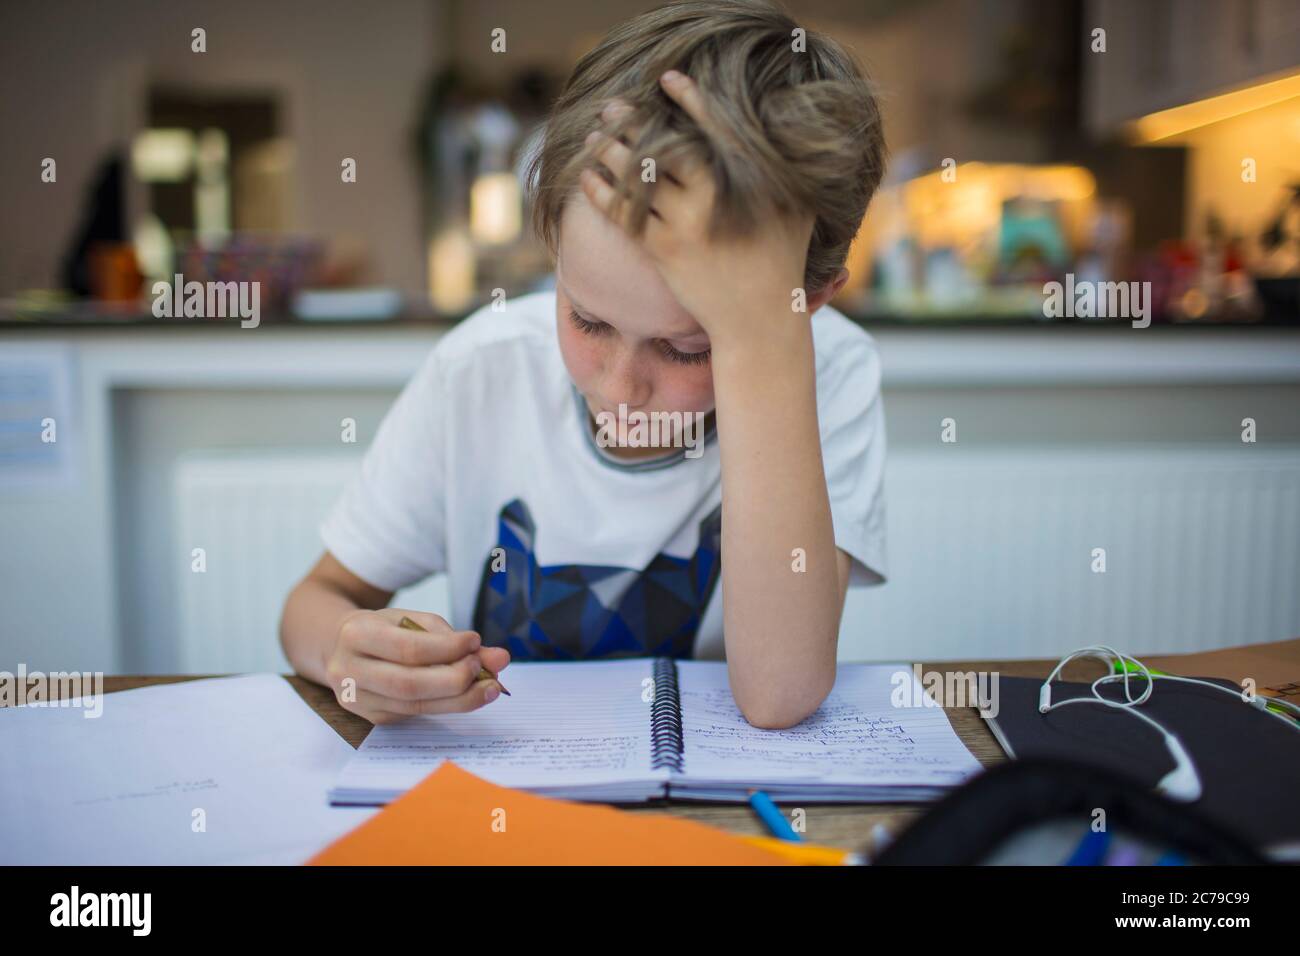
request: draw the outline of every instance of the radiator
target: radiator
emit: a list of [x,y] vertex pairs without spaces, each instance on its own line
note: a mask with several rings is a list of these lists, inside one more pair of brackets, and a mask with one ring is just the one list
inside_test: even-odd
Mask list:
[[[1300,633],[1300,449],[1269,451],[1252,445],[1204,450],[1173,448],[970,449],[954,444],[932,452],[892,451],[887,471],[889,583],[849,592],[839,653],[844,660],[923,660],[1054,656],[1077,646],[1103,641],[1133,652],[1173,652],[1283,639]],[[249,454],[191,455],[178,461],[175,477],[177,548],[204,547],[207,571],[182,570],[179,577],[181,669],[192,674],[289,669],[278,648],[278,622],[285,595],[321,552],[318,524],[360,462],[355,456]],[[447,614],[446,580],[440,577],[399,595],[394,604]],[[1105,573],[1094,572],[1096,548],[1105,549]]]
[[[176,554],[186,554],[203,547],[206,571],[194,572],[192,560],[181,568],[178,579],[180,667],[181,673],[291,672],[279,646],[278,625],[286,595],[316,561],[324,548],[317,531],[322,520],[360,463],[359,455],[188,454],[177,461],[174,474]],[[393,605],[447,614],[446,580],[440,577],[397,594]]]
[[[895,454],[887,467],[889,581],[882,587],[850,591],[839,643],[843,659],[966,660],[976,658],[1054,657],[1076,647],[1101,642],[1132,652],[1181,652],[1300,636],[1300,448],[1268,452],[1253,444],[1208,449],[1133,447],[971,450],[956,444],[936,450]],[[1104,549],[1105,573],[1093,571],[1097,548]]]

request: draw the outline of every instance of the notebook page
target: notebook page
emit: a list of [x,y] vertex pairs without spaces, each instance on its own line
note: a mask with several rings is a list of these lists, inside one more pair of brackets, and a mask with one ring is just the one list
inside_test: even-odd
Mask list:
[[813,781],[823,784],[951,786],[980,771],[981,766],[963,745],[940,707],[894,707],[890,699],[897,685],[893,675],[903,672],[913,685],[911,700],[922,700],[925,693],[908,664],[842,664],[834,688],[818,711],[793,728],[778,731],[754,728],[739,711],[731,694],[725,663],[678,661],[684,744],[684,777],[696,782],[715,781],[754,785],[774,781],[790,782]]
[[511,664],[500,676],[512,693],[470,713],[418,716],[398,723],[375,726],[339,778],[331,795],[341,792],[405,792],[434,770],[444,760],[451,760],[464,769],[499,785],[530,789],[666,778],[664,771],[651,771],[651,703],[643,699],[643,682],[652,676],[653,662],[648,657],[607,661]]

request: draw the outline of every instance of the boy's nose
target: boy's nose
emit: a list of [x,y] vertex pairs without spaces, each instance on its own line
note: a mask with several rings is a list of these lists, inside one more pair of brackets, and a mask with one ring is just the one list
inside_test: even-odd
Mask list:
[[634,356],[626,352],[612,359],[606,368],[605,380],[603,384],[603,397],[615,406],[609,411],[617,411],[617,404],[626,404],[629,410],[636,409],[648,400],[651,390],[651,384]]

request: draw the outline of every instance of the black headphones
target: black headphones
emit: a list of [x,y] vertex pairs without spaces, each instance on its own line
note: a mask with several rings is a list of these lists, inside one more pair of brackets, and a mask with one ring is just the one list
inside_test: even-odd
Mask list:
[[[1038,831],[1045,835],[1044,854],[1052,843],[1047,831],[1062,824],[1072,824],[1075,837],[1093,822],[1097,810],[1104,810],[1106,831],[1178,856],[1193,864],[1266,865],[1271,862],[1238,836],[1201,814],[1191,805],[1169,799],[1128,778],[1093,766],[1057,759],[1033,758],[1013,761],[992,768],[946,796],[872,859],[875,865],[975,865],[1000,862],[999,857],[1011,841]],[[1034,862],[1046,864],[1064,863],[1068,850]]]

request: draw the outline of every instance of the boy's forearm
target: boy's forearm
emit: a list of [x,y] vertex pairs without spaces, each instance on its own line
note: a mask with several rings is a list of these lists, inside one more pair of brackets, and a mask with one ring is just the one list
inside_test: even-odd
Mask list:
[[[814,711],[833,687],[841,610],[838,561],[822,458],[816,404],[815,363],[811,328],[785,315],[784,322],[764,323],[763,333],[746,336],[743,342],[713,342],[713,374],[721,459],[723,499],[722,542],[724,633],[731,685],[736,701],[748,719],[763,726],[790,726]],[[801,549],[806,570],[800,571],[796,549]]]
[[326,661],[343,619],[359,608],[352,599],[322,582],[308,578],[296,586],[287,599],[280,626],[281,644],[287,658],[297,673],[319,684],[328,685]]

